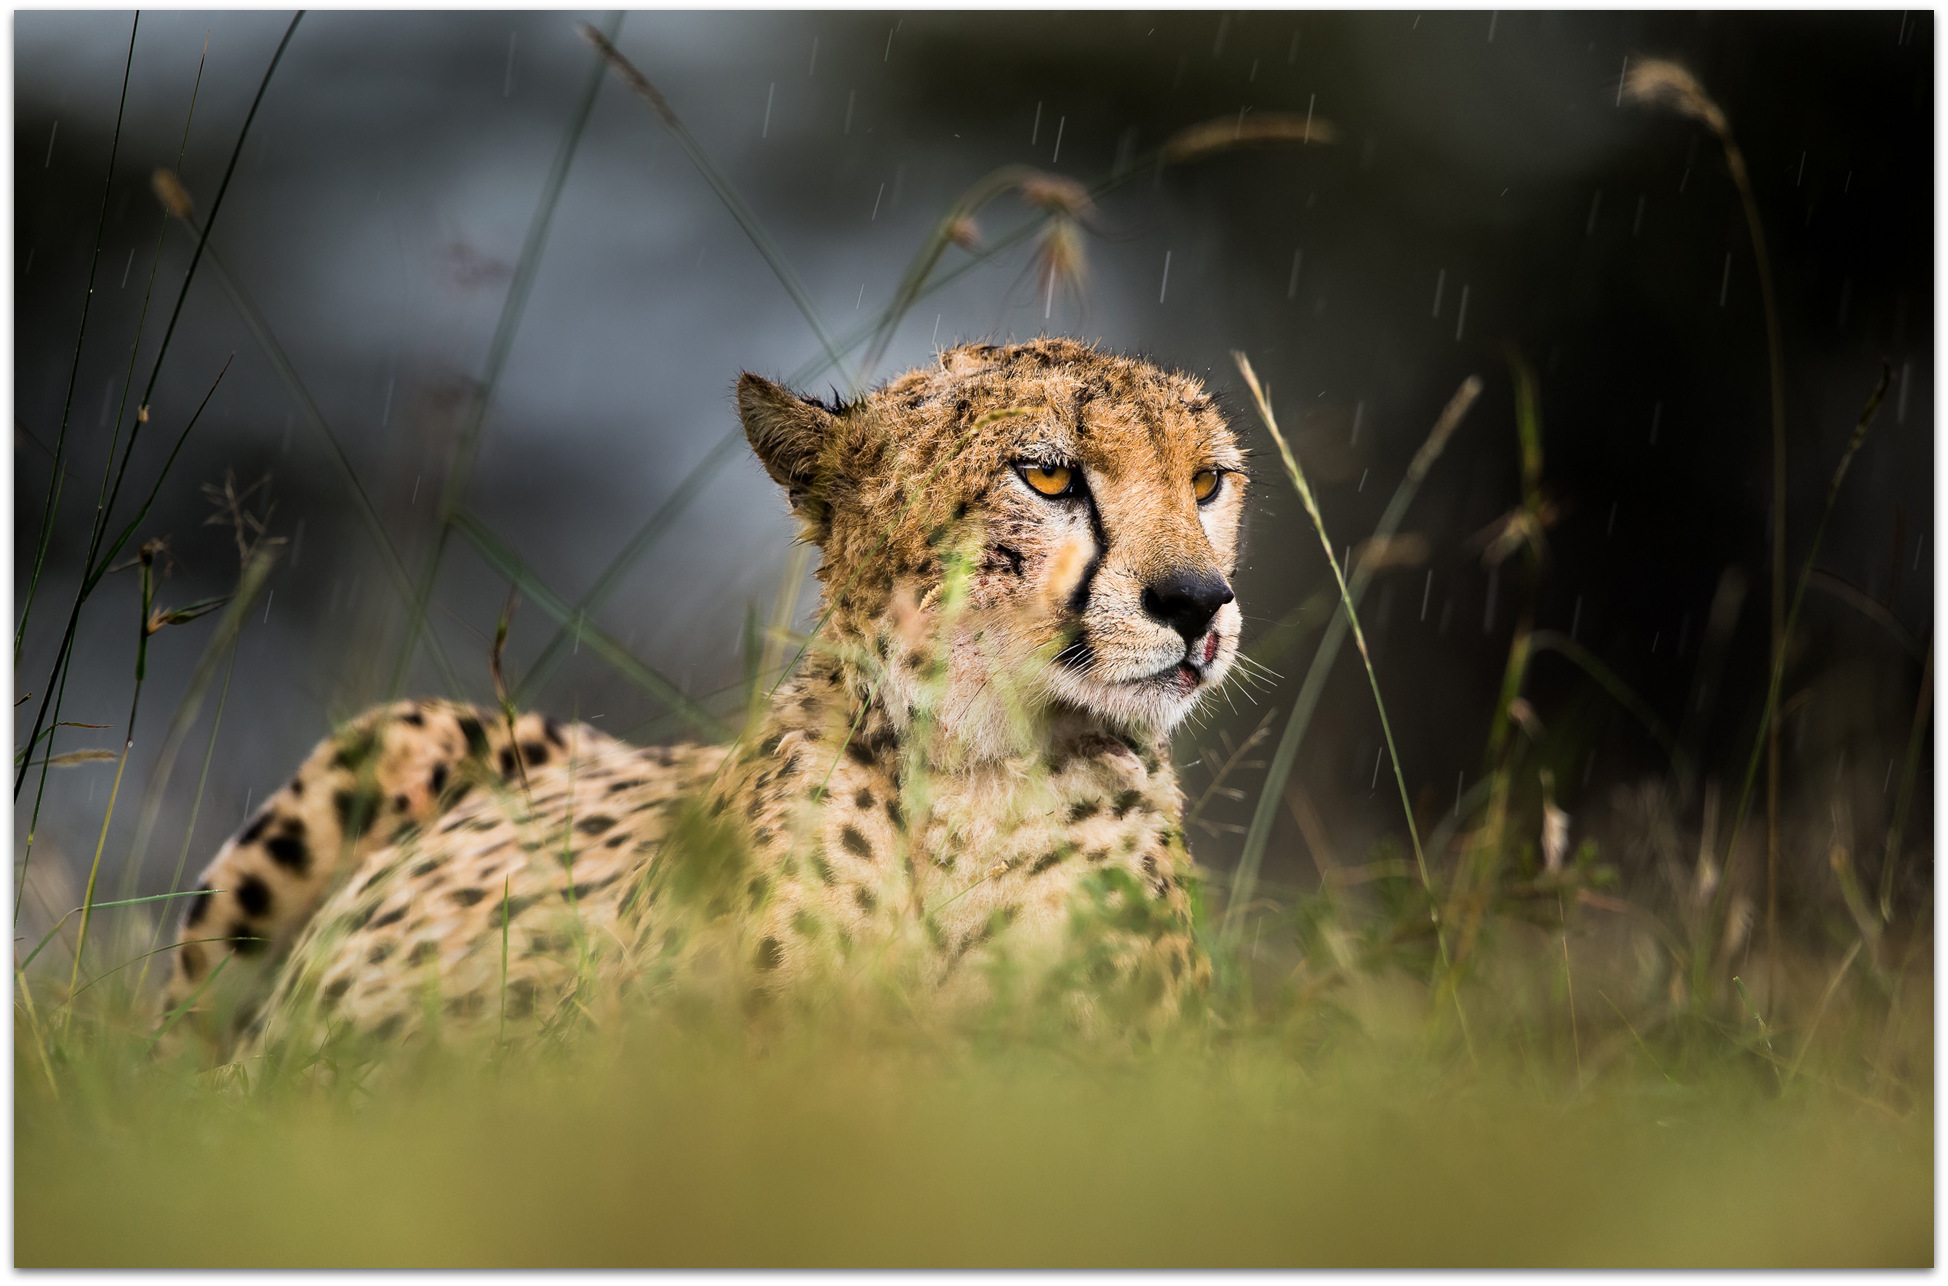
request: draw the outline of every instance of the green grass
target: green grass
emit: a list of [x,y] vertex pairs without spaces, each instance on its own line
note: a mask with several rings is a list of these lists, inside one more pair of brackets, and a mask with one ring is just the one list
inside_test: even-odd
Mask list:
[[20,1267],[623,1266],[1536,1266],[1541,1267],[1924,1266],[1932,1262],[1932,1109],[1894,1112],[1803,1071],[1782,1096],[1750,1061],[1724,1061],[1671,1081],[1643,1055],[1580,1092],[1571,1077],[1509,1057],[1474,1070],[1419,1045],[1413,988],[1393,980],[1367,987],[1321,1045],[1278,1027],[1224,1040],[1196,1037],[1139,1055],[1056,1044],[925,1046],[918,1039],[802,1036],[755,1049],[735,1038],[648,1025],[567,1057],[522,1059],[494,1066],[435,1059],[370,1092],[277,1086],[246,1093],[155,1070],[93,1068],[54,1102],[25,1066],[17,1069],[16,1258]]

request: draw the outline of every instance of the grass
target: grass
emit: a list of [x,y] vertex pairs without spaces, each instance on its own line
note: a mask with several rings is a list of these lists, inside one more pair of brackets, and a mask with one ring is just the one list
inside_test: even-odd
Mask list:
[[[1220,980],[1207,1013],[1142,1040],[1056,1035],[1032,1012],[942,1031],[864,1001],[760,1030],[678,996],[612,1027],[572,1027],[557,1040],[427,1048],[380,1065],[272,1059],[208,1069],[161,1055],[145,977],[164,917],[191,893],[95,900],[118,790],[112,789],[81,902],[49,925],[16,967],[16,1259],[21,1266],[1041,1266],[1584,1267],[1917,1266],[1933,1262],[1932,927],[1926,910],[1897,906],[1894,877],[1931,711],[1925,691],[1915,711],[1874,901],[1838,849],[1832,867],[1854,931],[1802,949],[1768,942],[1759,994],[1732,861],[1760,755],[1775,744],[1787,650],[1777,643],[1726,843],[1708,789],[1695,870],[1670,862],[1663,884],[1622,891],[1608,854],[1645,838],[1614,825],[1570,854],[1539,854],[1554,755],[1523,695],[1535,657],[1552,651],[1575,664],[1669,751],[1670,771],[1643,789],[1674,812],[1697,771],[1659,717],[1596,653],[1533,623],[1553,507],[1544,485],[1540,383],[1526,362],[1510,353],[1521,498],[1490,542],[1491,559],[1521,558],[1525,596],[1475,785],[1450,811],[1418,812],[1393,754],[1410,852],[1389,837],[1334,864],[1292,765],[1343,637],[1352,632],[1392,753],[1393,727],[1357,612],[1421,486],[1484,386],[1471,375],[1446,406],[1366,546],[1343,567],[1265,389],[1239,364],[1332,568],[1333,584],[1277,628],[1281,646],[1323,629],[1260,789],[1237,874],[1209,872],[1203,937]],[[324,442],[392,577],[407,625],[393,675],[406,675],[421,638],[456,695],[463,681],[429,621],[449,532],[558,623],[557,633],[519,677],[502,668],[509,597],[489,660],[507,720],[581,642],[691,730],[733,737],[815,643],[789,633],[805,562],[795,557],[767,625],[750,616],[744,678],[720,694],[690,695],[615,640],[593,616],[737,445],[732,432],[577,597],[551,588],[464,503],[473,452],[594,96],[611,70],[671,129],[807,318],[821,350],[792,383],[829,371],[863,388],[916,302],[976,266],[1033,240],[1044,289],[1080,282],[1079,239],[1100,196],[1133,177],[1251,143],[1330,144],[1330,123],[1268,114],[1191,126],[1094,185],[1013,166],[983,177],[939,219],[885,306],[848,334],[830,333],[761,224],[648,79],[615,47],[620,21],[605,35],[544,187],[443,495],[428,563],[415,580],[277,337],[210,240],[224,186],[200,226],[180,186],[159,188],[264,352]],[[163,782],[278,553],[231,499],[241,572],[229,601],[156,608],[150,542],[143,546],[137,702],[148,635],[226,607],[160,745]],[[15,782],[48,763],[81,610],[143,521],[146,501],[109,541],[128,450],[92,526],[82,583]],[[1295,814],[1323,870],[1316,889],[1282,887],[1259,876],[1279,806]],[[1790,638],[1832,506],[1885,387],[1883,379],[1839,464],[1780,637]],[[1197,808],[1233,786],[1275,721],[1270,711],[1250,738],[1212,765]],[[990,241],[974,221],[1011,193],[1030,216]],[[147,848],[159,799],[146,797],[128,872]]]

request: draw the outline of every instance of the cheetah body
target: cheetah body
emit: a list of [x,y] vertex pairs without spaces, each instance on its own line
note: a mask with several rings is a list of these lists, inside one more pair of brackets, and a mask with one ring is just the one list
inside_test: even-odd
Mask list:
[[314,1042],[344,1031],[389,1040],[485,1023],[497,1029],[615,1013],[636,993],[703,979],[746,1001],[895,982],[922,1005],[950,1010],[1014,985],[1061,990],[1085,1014],[1104,990],[1125,985],[1155,1012],[1172,1012],[1209,974],[1194,941],[1194,883],[1167,741],[1171,727],[1221,682],[1236,651],[1239,618],[1229,590],[1244,496],[1242,452],[1195,380],[1061,339],[1010,347],[963,346],[849,407],[827,407],[746,375],[737,394],[747,436],[822,553],[825,615],[801,663],[732,746],[632,747],[587,727],[433,701],[379,707],[328,740],[215,858],[183,926],[166,1001],[223,1047],[237,1035]]

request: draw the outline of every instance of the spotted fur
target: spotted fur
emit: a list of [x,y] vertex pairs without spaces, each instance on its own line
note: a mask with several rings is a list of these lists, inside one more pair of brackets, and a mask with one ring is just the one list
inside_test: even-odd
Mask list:
[[[324,743],[216,856],[184,921],[165,1003],[223,1049],[237,1034],[315,1042],[345,1031],[385,1042],[487,1022],[498,1030],[604,1014],[637,991],[704,980],[747,1004],[893,975],[919,1003],[951,1010],[1018,983],[1089,1015],[1113,992],[1145,1012],[1172,1013],[1209,975],[1193,939],[1195,891],[1167,743],[1171,729],[1222,681],[1236,655],[1240,618],[1230,592],[1246,483],[1243,455],[1212,400],[1195,379],[1059,338],[1015,346],[967,345],[845,407],[817,403],[747,373],[736,390],[746,436],[822,555],[826,619],[798,672],[780,686],[760,720],[729,747],[640,748],[529,713],[515,724],[453,702],[403,702],[370,712]],[[1072,492],[1052,499],[1027,485],[1020,465],[1073,470]],[[1191,479],[1215,469],[1221,485],[1200,504]]]

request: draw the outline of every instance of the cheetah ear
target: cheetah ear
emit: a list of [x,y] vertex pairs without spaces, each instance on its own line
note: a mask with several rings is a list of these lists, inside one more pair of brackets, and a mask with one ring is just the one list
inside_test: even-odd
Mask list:
[[815,402],[798,397],[782,386],[747,372],[740,376],[736,391],[739,416],[750,445],[770,476],[787,490],[794,512],[815,524],[823,523],[824,500],[816,495],[820,463],[826,443],[839,422],[836,414]]

